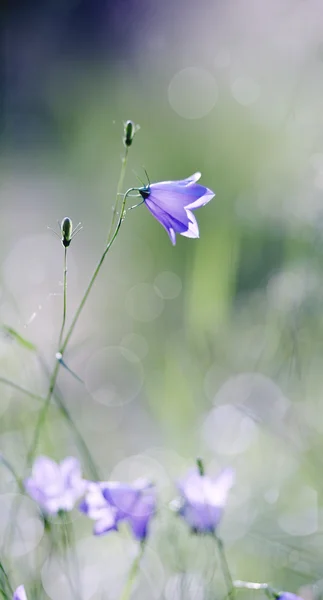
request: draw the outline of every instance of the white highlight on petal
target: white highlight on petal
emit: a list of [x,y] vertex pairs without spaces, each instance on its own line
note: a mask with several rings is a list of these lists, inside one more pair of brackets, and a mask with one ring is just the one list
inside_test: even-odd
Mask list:
[[168,92],[168,97],[170,105],[177,114],[186,119],[198,119],[204,117],[212,110],[216,103],[218,98],[218,87],[214,77],[210,72],[203,68],[195,67],[190,67],[182,70],[175,74],[169,85]]

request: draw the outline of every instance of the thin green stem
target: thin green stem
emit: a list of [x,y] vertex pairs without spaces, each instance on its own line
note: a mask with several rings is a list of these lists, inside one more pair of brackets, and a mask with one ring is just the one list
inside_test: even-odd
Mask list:
[[19,391],[23,394],[38,401],[44,402],[44,399],[42,396],[35,394],[27,389],[6,378],[2,377],[0,377],[0,383],[2,383]]
[[[110,240],[107,244],[95,270],[87,287],[68,330],[64,341],[57,351],[63,356],[78,320],[103,264],[106,256],[119,232],[124,216],[127,194],[125,194],[123,200],[116,227],[114,232]],[[32,442],[27,455],[27,466],[30,466],[37,448],[38,443],[41,430],[44,423],[56,383],[60,367],[60,362],[57,360],[50,379],[48,392],[42,409],[40,412],[37,422]]]
[[128,156],[129,151],[129,147],[127,145],[125,148],[124,154],[121,159],[121,169],[119,179],[117,186],[116,199],[113,209],[111,223],[107,239],[107,244],[108,244],[113,231],[117,214],[117,209],[119,197],[122,189],[125,175],[126,171]]
[[35,452],[37,448],[41,430],[46,418],[47,413],[50,403],[55,386],[57,378],[59,371],[60,365],[59,361],[56,361],[55,366],[50,379],[48,392],[41,410],[38,417],[33,437],[32,442],[27,454],[27,467],[29,467],[33,460]]
[[65,245],[64,250],[64,265],[63,286],[63,313],[61,329],[59,339],[58,347],[60,347],[62,342],[64,331],[66,321],[67,309],[67,248]]
[[127,580],[119,600],[129,600],[131,596],[132,591],[134,582],[137,576],[139,570],[140,564],[145,548],[145,541],[142,541],[140,547],[139,553],[135,558],[131,567],[129,573]]
[[224,545],[221,539],[214,535],[218,550],[223,576],[226,584],[227,590],[227,598],[231,599],[235,597],[235,587],[231,573],[226,556]]

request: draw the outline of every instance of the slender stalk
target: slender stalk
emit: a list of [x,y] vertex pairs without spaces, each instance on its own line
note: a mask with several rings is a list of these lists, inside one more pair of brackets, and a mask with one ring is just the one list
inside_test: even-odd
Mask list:
[[[128,194],[124,194],[123,200],[120,212],[115,230],[110,240],[107,244],[95,270],[87,287],[81,301],[68,330],[64,340],[58,351],[62,357],[65,351],[89,295],[100,271],[106,256],[118,234],[124,217],[126,199]],[[44,404],[37,421],[33,439],[27,455],[27,467],[31,464],[37,447],[41,430],[44,423],[56,383],[60,367],[60,362],[57,360],[50,379],[48,392]],[[124,168],[124,163],[122,166],[122,173]]]
[[127,145],[125,148],[124,154],[121,159],[121,169],[119,179],[117,186],[116,199],[113,209],[111,223],[107,239],[107,243],[108,245],[113,230],[117,213],[117,209],[119,197],[122,189],[125,175],[126,171],[127,162],[128,158],[129,148]]
[[139,570],[140,564],[145,548],[145,542],[144,539],[141,543],[139,553],[135,558],[131,567],[129,573],[127,580],[119,600],[128,600],[130,599],[133,586],[135,580]]
[[42,408],[40,412],[37,420],[32,442],[27,454],[27,468],[33,460],[35,452],[37,448],[41,430],[46,418],[47,413],[55,386],[60,367],[60,363],[56,360],[55,366],[50,379],[48,392],[46,397]]
[[2,383],[19,391],[25,395],[38,401],[44,402],[44,399],[42,396],[35,394],[27,389],[6,378],[2,377],[0,377],[0,383]]
[[231,573],[226,556],[224,545],[222,540],[215,535],[215,540],[217,545],[223,576],[226,584],[227,590],[227,598],[232,599],[235,595],[235,587]]
[[237,580],[233,582],[233,584],[236,589],[240,588],[240,589],[261,590],[267,590],[269,587],[267,583],[246,582],[241,580]]
[[64,250],[64,265],[63,286],[63,313],[61,329],[59,339],[58,347],[60,347],[62,342],[64,331],[66,321],[67,307],[67,248],[65,245]]

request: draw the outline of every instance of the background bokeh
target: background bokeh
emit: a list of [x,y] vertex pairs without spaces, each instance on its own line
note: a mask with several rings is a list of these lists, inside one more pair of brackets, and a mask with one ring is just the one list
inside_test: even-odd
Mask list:
[[[230,464],[238,473],[221,530],[234,578],[271,582],[276,588],[300,592],[306,600],[321,594],[323,571],[322,395],[323,203],[323,6],[321,0],[163,0],[55,0],[13,2],[2,8],[3,40],[1,119],[0,321],[36,344],[42,360],[53,365],[62,313],[63,248],[49,229],[67,215],[84,226],[68,251],[68,314],[71,318],[105,244],[121,164],[123,121],[132,119],[141,126],[131,149],[124,191],[145,176],[143,166],[153,181],[185,178],[200,169],[203,183],[216,192],[216,199],[199,211],[200,240],[179,237],[174,249],[165,232],[142,205],[128,214],[84,311],[65,358],[69,367],[85,382],[80,383],[62,368],[58,386],[75,422],[88,445],[103,478],[131,480],[139,476],[151,476],[160,488],[160,506],[134,599],[207,600],[224,594],[212,541],[190,537],[181,523],[166,508],[175,493],[173,481],[189,468],[197,456],[203,456],[210,474]],[[118,598],[135,546],[126,533],[93,540],[90,523],[74,512],[84,599]],[[52,600],[71,597],[61,564],[45,559],[49,552],[32,502],[25,497],[21,510],[22,531],[9,548],[17,581],[33,582],[39,572],[46,592]],[[21,472],[41,404],[3,385],[0,398],[0,451]],[[0,374],[39,394],[46,394],[47,379],[36,355],[3,333],[0,339]],[[58,460],[71,453],[80,456],[75,439],[53,403],[38,449]],[[0,527],[3,539],[16,486],[8,470],[1,470]],[[257,598],[256,592],[241,592],[241,598]]]

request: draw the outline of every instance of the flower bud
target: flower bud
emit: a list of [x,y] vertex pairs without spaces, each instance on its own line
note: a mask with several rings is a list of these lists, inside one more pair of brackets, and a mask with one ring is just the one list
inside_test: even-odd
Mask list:
[[129,120],[124,124],[124,136],[123,140],[124,144],[126,147],[130,147],[132,144],[133,139],[135,134],[138,130],[139,126],[134,124],[133,121]]
[[64,247],[68,247],[70,245],[72,237],[72,233],[73,229],[72,221],[69,217],[65,217],[62,221],[61,226],[61,237],[62,243]]
[[200,476],[204,476],[205,475],[205,471],[203,461],[201,458],[197,458],[196,460],[197,466],[199,473]]

